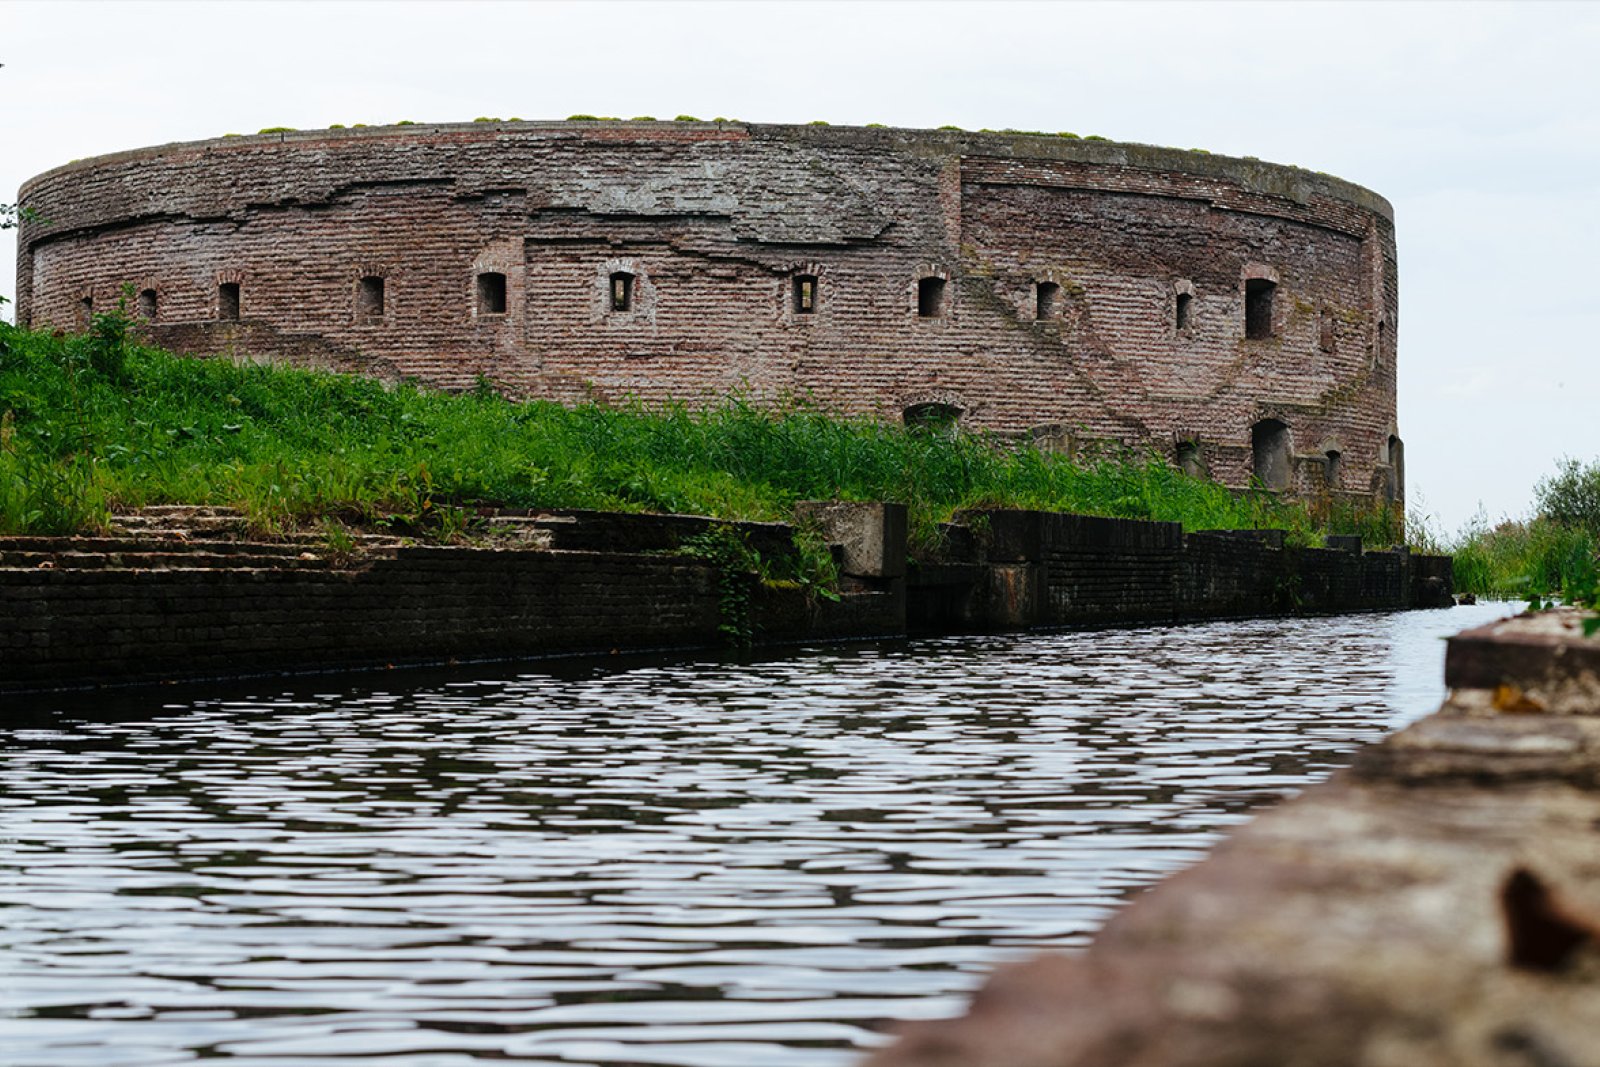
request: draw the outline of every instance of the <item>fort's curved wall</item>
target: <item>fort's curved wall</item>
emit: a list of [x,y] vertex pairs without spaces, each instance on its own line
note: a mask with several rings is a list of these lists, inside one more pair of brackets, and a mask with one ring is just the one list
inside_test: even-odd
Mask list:
[[[483,375],[516,395],[695,400],[739,390],[761,399],[807,393],[831,408],[896,417],[922,404],[948,404],[968,425],[1075,445],[1103,441],[1153,445],[1229,484],[1246,484],[1253,469],[1307,492],[1324,489],[1398,496],[1403,478],[1395,416],[1396,262],[1390,206],[1368,190],[1298,169],[1182,151],[1034,135],[672,122],[521,122],[294,132],[165,146],[78,162],[30,180],[20,197],[43,220],[25,223],[18,249],[19,321],[72,327],[131,284],[153,302],[155,339],[186,351],[228,350],[467,387]],[[504,275],[504,312],[477,290],[483,274]],[[610,277],[633,275],[627,310],[612,309]],[[816,277],[814,311],[797,308],[796,278]],[[946,279],[942,299],[918,298],[921,278]],[[373,310],[373,281],[382,278],[382,312]],[[221,321],[236,291],[239,321]]]

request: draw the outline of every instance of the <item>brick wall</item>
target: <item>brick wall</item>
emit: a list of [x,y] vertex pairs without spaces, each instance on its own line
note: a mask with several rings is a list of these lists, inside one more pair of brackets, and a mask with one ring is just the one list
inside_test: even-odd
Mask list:
[[[285,545],[170,537],[0,539],[0,690],[426,662],[654,648],[714,648],[726,643],[718,570],[673,551],[711,522],[694,517],[573,512],[499,516],[552,548],[387,547],[347,564]],[[943,555],[906,567],[906,514],[899,504],[808,505],[808,516],[836,546],[844,595],[838,601],[811,596],[795,583],[750,581],[751,612],[739,622],[756,643],[899,635],[909,629],[953,632],[1045,626],[1172,622],[1182,619],[1434,606],[1449,602],[1451,571],[1448,557],[1283,548],[1278,533],[1249,531],[1183,535],[1177,525],[1025,511],[970,512],[949,528]],[[735,523],[769,561],[793,551],[791,526]]]
[[0,601],[7,607],[0,628],[0,688],[76,682],[238,674],[257,670],[351,667],[418,661],[717,643],[718,607],[710,568],[690,560],[624,554],[549,552],[499,552],[418,548],[350,570],[274,567],[138,568],[0,570]]
[[978,511],[957,516],[962,536],[946,537],[944,555],[921,563],[911,570],[909,626],[920,631],[1169,622],[1197,619],[1448,606],[1453,582],[1451,559],[1443,556],[1414,556],[1405,551],[1360,552],[1359,543],[1338,550],[1284,547],[1282,531],[1206,531],[1185,535],[1177,524],[1021,511]]
[[[1200,465],[1225,484],[1244,485],[1252,470],[1250,426],[1271,417],[1290,426],[1292,487],[1321,490],[1328,451],[1341,453],[1339,493],[1386,494],[1395,421],[1396,277],[1391,209],[1380,197],[1350,184],[1293,168],[1186,152],[1039,136],[697,123],[486,123],[280,134],[166,146],[72,164],[29,181],[20,198],[49,222],[26,224],[19,245],[19,314],[25,322],[73,326],[88,295],[104,309],[124,283],[156,291],[155,339],[186,351],[240,353],[468,388],[482,375],[518,396],[699,401],[737,392],[768,401],[799,393],[841,410],[897,418],[913,404],[948,403],[970,425],[1015,435],[1048,430],[1055,442],[1135,444],[1171,454],[1180,440],[1196,443]],[[1252,276],[1276,280],[1271,338],[1245,339],[1244,284]],[[506,276],[505,313],[479,310],[474,279],[487,270]],[[917,279],[949,279],[940,317],[917,316]],[[636,276],[633,305],[624,313],[607,308],[607,278],[618,270]],[[367,276],[384,278],[384,313],[360,315],[359,284]],[[791,284],[800,273],[818,278],[816,312],[796,312]],[[218,285],[239,283],[241,323],[219,323]],[[1178,292],[1190,297],[1188,325],[1175,323]],[[1057,287],[1040,319],[1039,283]]]

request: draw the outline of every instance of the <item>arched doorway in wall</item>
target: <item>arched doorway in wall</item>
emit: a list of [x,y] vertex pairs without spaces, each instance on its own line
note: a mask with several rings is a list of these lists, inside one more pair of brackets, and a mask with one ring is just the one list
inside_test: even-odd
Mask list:
[[1384,459],[1389,468],[1385,486],[1385,494],[1391,502],[1402,499],[1404,491],[1404,443],[1398,436],[1391,434],[1386,440]]
[[908,429],[924,432],[951,435],[956,431],[962,413],[961,409],[947,403],[933,402],[913,404],[903,410],[903,420]]
[[1188,476],[1198,478],[1206,478],[1208,474],[1204,456],[1198,441],[1185,439],[1177,442],[1175,449],[1175,461],[1179,469]]
[[1251,428],[1251,441],[1254,477],[1263,487],[1273,490],[1284,490],[1290,486],[1292,478],[1292,445],[1288,426],[1278,419],[1262,419]]

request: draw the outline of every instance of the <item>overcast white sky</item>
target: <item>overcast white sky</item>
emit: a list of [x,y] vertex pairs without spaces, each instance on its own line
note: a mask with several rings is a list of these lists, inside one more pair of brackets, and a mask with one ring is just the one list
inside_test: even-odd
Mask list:
[[[77,157],[271,126],[466,120],[477,116],[561,118],[569,114],[730,116],[753,121],[1045,129],[1243,155],[1330,172],[1374,189],[1395,204],[1401,265],[1400,410],[1411,497],[1452,532],[1482,505],[1491,519],[1528,512],[1532,486],[1561,456],[1600,457],[1600,276],[1591,268],[1600,238],[1600,4],[1302,3],[642,3],[1,3],[0,19],[0,203],[28,177]],[[0,295],[14,296],[14,241],[0,234]]]

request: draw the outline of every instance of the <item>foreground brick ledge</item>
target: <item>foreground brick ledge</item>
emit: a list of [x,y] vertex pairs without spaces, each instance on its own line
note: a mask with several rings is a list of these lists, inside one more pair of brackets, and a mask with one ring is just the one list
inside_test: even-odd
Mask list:
[[1593,613],[1563,609],[1521,616],[1470,630],[1449,639],[1445,672],[1446,685],[1456,690],[1478,690],[1496,710],[1591,715],[1600,705],[1600,636],[1584,637],[1583,624]]
[[[996,971],[963,1018],[909,1025],[901,1041],[871,1058],[871,1067],[1344,1067],[1534,1067],[1589,1067],[1600,1062],[1600,701],[1564,705],[1560,714],[1497,706],[1492,689],[1462,687],[1438,711],[1361,754],[1352,768],[1244,825],[1204,862],[1156,886],[1111,919],[1085,954],[1046,956]],[[1506,661],[1550,680],[1593,655],[1576,613],[1559,612],[1496,623],[1453,639],[1473,655],[1504,645]]]

